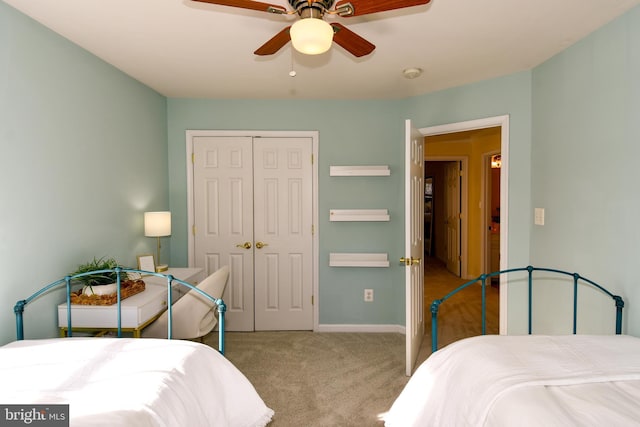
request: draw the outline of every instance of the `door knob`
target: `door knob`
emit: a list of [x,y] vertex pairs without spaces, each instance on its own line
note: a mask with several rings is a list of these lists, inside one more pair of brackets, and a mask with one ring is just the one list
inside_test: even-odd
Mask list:
[[419,258],[415,258],[409,257],[410,258],[401,257],[400,260],[400,262],[404,264],[405,266],[418,265],[419,265],[421,261]]
[[257,241],[255,245],[257,249],[261,249],[266,246],[268,246],[268,244],[266,243],[264,243],[260,241]]
[[252,247],[251,242],[248,242],[248,241],[243,244],[237,244],[236,247],[247,249],[250,249]]

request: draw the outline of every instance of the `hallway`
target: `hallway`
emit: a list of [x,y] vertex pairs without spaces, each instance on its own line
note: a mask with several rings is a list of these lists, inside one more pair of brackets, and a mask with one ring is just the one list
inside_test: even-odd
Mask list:
[[[438,347],[441,348],[448,344],[461,339],[473,336],[481,335],[481,290],[480,281],[459,292],[440,305],[438,316]],[[418,357],[419,362],[425,359],[431,352],[431,305],[434,300],[443,297],[466,281],[449,272],[443,262],[433,257],[427,257],[425,267],[425,335],[420,353]],[[499,286],[487,286],[486,291],[486,334],[499,334]]]

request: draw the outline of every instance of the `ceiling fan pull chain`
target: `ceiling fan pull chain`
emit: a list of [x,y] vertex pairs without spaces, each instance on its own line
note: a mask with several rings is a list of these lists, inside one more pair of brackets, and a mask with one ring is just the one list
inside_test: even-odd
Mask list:
[[297,74],[295,70],[294,69],[294,50],[296,50],[292,48],[291,50],[290,48],[291,56],[290,67],[289,76],[291,77],[295,77]]

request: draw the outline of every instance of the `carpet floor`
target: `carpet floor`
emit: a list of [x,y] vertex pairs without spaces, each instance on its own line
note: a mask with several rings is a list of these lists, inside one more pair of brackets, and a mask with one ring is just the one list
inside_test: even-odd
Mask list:
[[[408,380],[404,374],[405,340],[404,335],[389,333],[324,333],[302,332],[227,332],[225,343],[225,356],[247,376],[267,405],[276,412],[270,427],[307,426],[383,426],[383,417]],[[215,347],[217,334],[206,336],[205,343]]]
[[[405,375],[405,338],[404,334],[382,333],[252,332],[226,332],[225,355],[251,382],[267,405],[276,412],[270,427],[357,427],[380,426],[384,424],[383,417],[408,381]],[[439,318],[439,348],[463,338],[480,334],[480,286],[472,286],[457,294],[441,306]],[[432,301],[447,294],[465,281],[449,273],[441,262],[429,257],[426,261],[425,296],[425,335],[417,360],[418,365],[431,354],[431,321],[429,308]],[[498,333],[499,289],[490,286],[487,290],[487,333]],[[205,336],[205,343],[217,348],[217,332]]]

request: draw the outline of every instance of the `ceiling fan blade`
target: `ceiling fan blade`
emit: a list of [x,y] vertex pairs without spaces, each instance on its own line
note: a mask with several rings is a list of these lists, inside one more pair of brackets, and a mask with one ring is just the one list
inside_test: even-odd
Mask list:
[[241,8],[274,13],[285,13],[286,9],[282,6],[265,3],[249,0],[192,0],[195,1],[226,6],[236,7]]
[[[348,17],[368,14],[396,9],[428,4],[431,0],[342,0],[335,4],[335,10],[339,12],[340,16]],[[345,12],[341,12],[341,8],[345,10]],[[352,8],[352,12],[347,10]]]
[[274,54],[283,47],[290,41],[290,25],[282,30],[273,37],[254,52],[254,54],[263,56],[266,55],[270,55]]
[[375,49],[375,45],[338,23],[331,23],[331,25],[334,29],[334,34],[333,41],[352,54],[357,57],[361,57],[370,54]]

